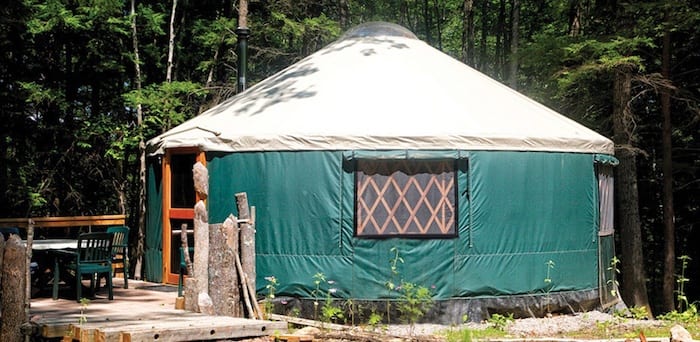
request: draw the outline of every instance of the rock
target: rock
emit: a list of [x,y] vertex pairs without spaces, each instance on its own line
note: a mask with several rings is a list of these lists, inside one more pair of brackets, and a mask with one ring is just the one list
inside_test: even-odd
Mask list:
[[301,336],[306,335],[312,336],[316,336],[321,333],[321,330],[315,327],[304,327],[294,332],[293,335]]
[[679,325],[674,325],[670,330],[670,342],[692,342],[693,340],[692,336],[690,334],[686,329]]

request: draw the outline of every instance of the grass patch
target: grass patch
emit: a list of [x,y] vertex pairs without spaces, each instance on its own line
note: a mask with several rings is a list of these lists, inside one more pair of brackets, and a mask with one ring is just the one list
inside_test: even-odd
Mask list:
[[630,319],[615,319],[609,321],[599,322],[578,330],[557,333],[545,336],[516,336],[508,333],[507,329],[501,329],[497,327],[490,326],[485,328],[453,328],[442,332],[438,335],[444,336],[447,342],[467,342],[479,340],[485,340],[540,337],[586,339],[594,340],[617,339],[638,339],[642,332],[646,338],[668,338],[670,329],[673,325],[678,324],[684,327],[695,338],[700,335],[700,321],[690,322],[676,322],[659,320],[653,321],[643,325],[638,324],[632,324]]

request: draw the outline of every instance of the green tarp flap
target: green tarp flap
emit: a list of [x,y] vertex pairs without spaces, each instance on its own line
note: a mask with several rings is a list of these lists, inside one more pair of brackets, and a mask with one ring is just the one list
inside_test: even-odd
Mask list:
[[596,163],[607,164],[614,166],[616,166],[619,164],[619,160],[615,157],[611,155],[603,154],[595,154],[594,156],[594,160]]
[[[595,289],[598,285],[597,204],[597,186],[592,155],[569,153],[468,151],[469,160],[461,159],[457,173],[458,236],[450,238],[407,238],[371,239],[354,237],[354,164],[349,155],[380,158],[381,152],[352,154],[354,151],[323,151],[291,152],[208,153],[210,223],[220,223],[231,213],[236,214],[235,193],[247,192],[249,205],[256,207],[257,288],[260,293],[265,293],[266,276],[275,276],[278,280],[277,290],[280,295],[311,297],[315,290],[314,275],[320,272],[335,283],[321,286],[335,288],[337,296],[356,299],[396,298],[396,294],[387,290],[385,283],[405,281],[432,288],[436,299],[513,294],[534,294],[554,291]],[[397,251],[403,262],[396,265],[398,273],[392,273],[390,263],[396,256],[391,250]],[[552,269],[546,265],[550,260],[555,264]]]
[[154,158],[149,160],[147,167],[147,221],[146,223],[147,231],[145,239],[145,249],[144,254],[145,265],[144,276],[147,281],[158,282],[162,281],[162,188],[162,183],[161,166],[158,159]]
[[600,236],[600,251],[599,262],[600,284],[600,296],[601,302],[604,306],[615,302],[618,298],[618,291],[616,275],[619,266],[616,262],[620,261],[615,257],[614,239],[614,235]]

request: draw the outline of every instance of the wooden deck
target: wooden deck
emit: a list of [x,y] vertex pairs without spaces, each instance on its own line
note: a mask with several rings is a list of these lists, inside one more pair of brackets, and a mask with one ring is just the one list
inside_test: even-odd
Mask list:
[[104,289],[84,307],[73,299],[63,297],[57,300],[50,298],[35,298],[31,299],[30,318],[37,330],[36,334],[45,339],[54,339],[68,341],[190,341],[253,338],[287,333],[287,322],[255,320],[223,316],[212,316],[175,309],[177,293],[176,289],[165,285],[129,280],[129,289],[122,289],[123,284],[121,278],[114,278],[114,301],[108,300]]

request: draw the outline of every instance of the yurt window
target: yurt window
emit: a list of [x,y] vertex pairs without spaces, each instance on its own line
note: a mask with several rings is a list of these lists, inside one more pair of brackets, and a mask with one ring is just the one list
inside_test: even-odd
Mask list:
[[455,160],[381,160],[361,159],[357,161],[356,176],[356,236],[363,237],[415,236],[430,237],[448,237],[456,235]]
[[614,231],[614,195],[613,191],[614,187],[613,168],[611,165],[601,164],[597,164],[598,176],[599,203],[600,223],[599,233],[601,236],[612,235]]

